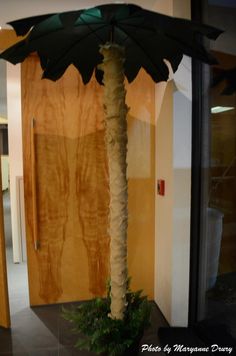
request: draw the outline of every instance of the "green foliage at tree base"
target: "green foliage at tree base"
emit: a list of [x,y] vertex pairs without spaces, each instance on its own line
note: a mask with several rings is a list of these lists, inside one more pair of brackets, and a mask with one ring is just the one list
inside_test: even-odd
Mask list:
[[123,320],[113,320],[108,315],[110,311],[110,295],[109,291],[106,299],[97,298],[84,302],[80,305],[70,310],[63,309],[63,317],[72,323],[74,332],[81,334],[75,346],[80,349],[86,349],[93,352],[111,356],[120,356],[129,351],[135,343],[137,344],[141,338],[144,330],[149,324],[151,305],[148,301],[146,296],[142,296],[142,291],[132,292],[129,289],[126,294],[127,306]]

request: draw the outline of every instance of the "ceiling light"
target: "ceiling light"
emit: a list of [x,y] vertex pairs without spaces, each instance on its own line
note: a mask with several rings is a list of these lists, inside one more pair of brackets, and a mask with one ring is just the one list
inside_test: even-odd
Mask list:
[[233,107],[220,106],[216,106],[211,108],[211,113],[214,114],[223,112],[227,111],[232,110],[235,108]]

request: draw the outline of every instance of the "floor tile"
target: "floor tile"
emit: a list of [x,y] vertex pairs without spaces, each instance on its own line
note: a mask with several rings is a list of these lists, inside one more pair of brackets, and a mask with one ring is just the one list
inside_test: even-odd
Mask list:
[[42,323],[46,326],[48,330],[50,330],[53,335],[58,339],[59,337],[59,320],[61,316],[61,305],[49,305],[45,306],[39,306],[31,308],[32,312],[36,317],[40,319]]
[[[13,315],[12,320],[12,330],[0,329],[0,356],[87,356],[95,356],[94,353],[83,350],[77,350],[74,347],[79,335],[72,332],[73,326],[61,316],[62,305],[52,305],[32,308],[25,308]],[[157,333],[160,326],[167,326],[167,323],[154,303],[152,303],[151,324],[145,331],[142,339],[140,343],[140,355],[150,355],[150,352],[142,352],[141,345],[145,344],[157,346],[159,342]],[[70,308],[81,303],[69,303],[63,306]],[[159,352],[157,356],[163,356]]]
[[36,350],[38,351],[34,350],[28,352],[27,356],[58,356],[59,352],[58,348],[53,348],[55,349],[50,349]]
[[[73,327],[73,324],[63,318],[62,314],[60,314],[59,321],[59,343],[64,346],[73,346],[76,342],[78,338],[78,334],[72,331]],[[70,310],[70,309],[75,307],[81,303],[65,303],[67,304],[63,304],[63,308]]]
[[69,347],[64,347],[59,349],[59,356],[98,356],[95,353],[84,350],[78,350],[73,347],[71,347],[67,346]]
[[10,331],[6,329],[0,327],[0,355],[5,354],[3,353],[8,353],[12,352],[12,336]]
[[58,339],[44,323],[32,312],[30,308],[27,309],[29,311],[25,310],[15,315],[12,324],[12,334],[13,350],[17,351],[18,344],[20,343],[24,346],[26,350],[33,350],[33,349],[37,350],[42,348],[46,349],[55,348],[58,346]]

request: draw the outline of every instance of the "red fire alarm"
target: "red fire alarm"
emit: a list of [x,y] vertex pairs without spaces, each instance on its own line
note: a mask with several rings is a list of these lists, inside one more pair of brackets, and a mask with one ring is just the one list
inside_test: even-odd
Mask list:
[[165,180],[159,179],[157,182],[157,191],[158,195],[164,196],[165,194]]

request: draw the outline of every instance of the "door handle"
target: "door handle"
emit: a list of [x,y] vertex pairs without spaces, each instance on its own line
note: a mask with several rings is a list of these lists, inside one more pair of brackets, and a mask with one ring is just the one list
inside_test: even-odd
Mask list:
[[32,181],[32,197],[33,227],[33,232],[34,250],[38,250],[40,246],[40,243],[38,233],[38,227],[37,196],[37,178],[36,161],[35,140],[35,130],[36,120],[33,118],[31,121],[31,155]]

